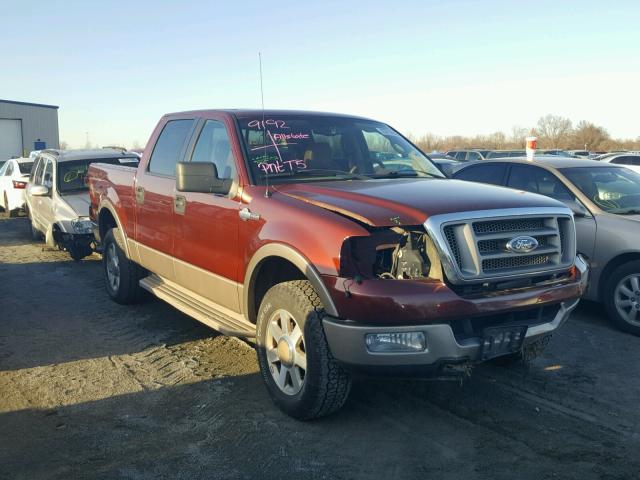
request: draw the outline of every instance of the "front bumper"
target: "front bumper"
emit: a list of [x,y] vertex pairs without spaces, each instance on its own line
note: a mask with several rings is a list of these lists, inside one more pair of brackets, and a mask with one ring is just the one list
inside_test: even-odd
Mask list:
[[[448,363],[454,364],[465,362],[476,363],[480,357],[481,339],[476,337],[457,340],[450,324],[433,324],[417,326],[387,327],[365,326],[337,320],[326,317],[323,321],[324,329],[331,352],[336,360],[346,365],[355,367],[362,366],[427,366]],[[426,339],[426,350],[419,352],[397,353],[373,353],[367,350],[365,343],[365,335],[373,333],[388,333],[417,332],[423,332]],[[562,302],[558,311],[552,321],[528,327],[524,342],[525,346],[544,336],[553,332],[562,325],[579,302],[579,298],[569,302]]]
[[[373,373],[377,370],[386,371],[400,370],[404,367],[436,367],[440,370],[442,366],[466,363],[475,363],[480,361],[482,339],[480,335],[462,335],[454,333],[452,326],[458,319],[445,323],[433,323],[400,325],[376,325],[324,317],[323,325],[329,347],[335,359],[348,367],[360,368],[365,367]],[[422,332],[426,339],[426,349],[419,352],[387,353],[373,353],[368,350],[365,343],[366,334],[385,333],[402,333],[404,332]],[[541,317],[524,320],[524,324],[528,326],[523,343],[525,346],[557,330],[567,319],[579,302],[579,295],[546,307],[557,308],[553,316],[540,321]],[[579,258],[576,264],[580,274],[580,291],[585,288],[588,278],[587,264]],[[510,325],[506,322],[499,325]]]

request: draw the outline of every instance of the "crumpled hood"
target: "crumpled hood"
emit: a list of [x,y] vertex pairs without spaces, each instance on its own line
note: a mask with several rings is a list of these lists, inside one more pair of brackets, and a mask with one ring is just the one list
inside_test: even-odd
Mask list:
[[88,191],[82,193],[78,193],[63,195],[62,198],[73,211],[74,217],[85,217],[89,216],[89,212],[90,200]]
[[484,184],[448,179],[412,178],[410,179],[390,179],[303,183],[277,185],[276,190],[282,194],[345,215],[372,226],[416,225],[421,224],[432,215],[466,211],[494,209],[546,207],[565,207],[561,202],[540,195]]

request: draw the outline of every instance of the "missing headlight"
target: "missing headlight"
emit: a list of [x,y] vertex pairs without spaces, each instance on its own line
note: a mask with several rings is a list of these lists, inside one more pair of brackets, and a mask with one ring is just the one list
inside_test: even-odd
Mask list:
[[434,244],[425,232],[417,227],[409,229],[395,227],[395,228],[376,231],[367,237],[354,237],[347,240],[343,246],[341,254],[341,276],[357,276],[363,278],[411,279],[442,278],[441,264]]

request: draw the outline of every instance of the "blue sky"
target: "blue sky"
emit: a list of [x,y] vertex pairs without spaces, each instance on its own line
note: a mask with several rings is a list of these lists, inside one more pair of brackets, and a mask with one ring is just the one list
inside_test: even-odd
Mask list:
[[563,114],[576,122],[584,118],[607,128],[616,137],[640,136],[640,54],[640,2],[542,1],[532,2],[498,1],[275,2],[59,1],[0,0],[2,35],[0,46],[0,98],[60,105],[61,138],[75,148],[84,145],[87,131],[92,144],[144,144],[159,117],[166,112],[204,108],[259,107],[258,51],[262,51],[266,107],[326,110],[369,116],[390,123],[406,133],[468,134],[509,131],[513,125],[530,126],[545,113]]

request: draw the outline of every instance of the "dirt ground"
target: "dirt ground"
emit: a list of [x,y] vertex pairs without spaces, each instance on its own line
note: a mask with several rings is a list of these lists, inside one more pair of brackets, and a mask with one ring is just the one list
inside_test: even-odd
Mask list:
[[130,308],[110,302],[103,286],[98,255],[77,263],[62,252],[43,250],[43,245],[30,240],[27,220],[0,218],[0,479],[99,478],[146,479],[168,478],[189,479],[317,478],[336,479],[385,478],[486,479],[640,479],[640,339],[612,329],[599,306],[585,302],[553,340],[547,352],[529,368],[479,367],[465,383],[359,379],[345,408],[335,416],[303,424],[281,414],[270,401],[258,375],[254,350],[241,340],[222,337],[160,301],[154,299]]

